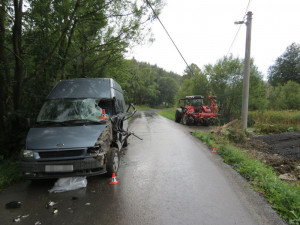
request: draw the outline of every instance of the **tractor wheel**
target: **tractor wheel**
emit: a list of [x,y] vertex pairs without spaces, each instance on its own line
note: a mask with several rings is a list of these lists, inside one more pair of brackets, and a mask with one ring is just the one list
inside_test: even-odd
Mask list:
[[112,176],[113,173],[117,173],[119,168],[120,162],[120,154],[117,148],[113,147],[111,147],[107,154],[107,162],[106,166],[107,174],[108,176]]
[[175,116],[175,122],[180,123],[181,119],[181,114],[177,109]]
[[204,119],[202,125],[205,126],[209,126],[210,123],[209,122],[207,119]]

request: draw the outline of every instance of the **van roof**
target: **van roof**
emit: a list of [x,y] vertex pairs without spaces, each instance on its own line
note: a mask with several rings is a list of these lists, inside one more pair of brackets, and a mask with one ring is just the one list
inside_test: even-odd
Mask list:
[[63,80],[59,81],[46,98],[46,99],[50,99],[73,98],[113,98],[115,93],[111,90],[113,89],[122,93],[122,89],[120,85],[115,81],[111,78],[77,78],[79,79]]

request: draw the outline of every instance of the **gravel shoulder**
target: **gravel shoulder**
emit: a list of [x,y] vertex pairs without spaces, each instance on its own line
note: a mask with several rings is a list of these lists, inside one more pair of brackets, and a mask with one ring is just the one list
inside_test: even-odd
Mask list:
[[287,132],[279,134],[263,135],[265,136],[254,137],[249,140],[241,146],[248,150],[251,155],[267,164],[275,169],[282,180],[290,181],[292,183],[299,183],[300,179],[300,131],[296,131],[292,132]]

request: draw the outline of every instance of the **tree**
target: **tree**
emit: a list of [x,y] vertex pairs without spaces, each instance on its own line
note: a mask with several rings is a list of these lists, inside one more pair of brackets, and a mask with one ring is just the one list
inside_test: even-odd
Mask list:
[[[112,71],[112,67],[121,63],[127,50],[134,45],[142,43],[149,34],[149,23],[156,19],[153,13],[144,0],[123,0],[117,1],[95,0],[67,0],[63,1],[49,0],[13,0],[1,0],[0,7],[0,79],[1,84],[0,93],[0,124],[1,136],[4,130],[13,137],[14,143],[19,144],[15,137],[25,129],[25,117],[35,117],[38,110],[47,94],[58,80],[83,77],[104,77]],[[161,0],[151,0],[150,3],[158,15],[162,7]],[[20,146],[14,146],[10,152],[14,154]],[[14,135],[11,131],[12,127],[16,130]],[[123,76],[127,81],[128,73]],[[150,85],[153,90],[158,88]],[[156,93],[152,91],[151,96]],[[8,139],[1,137],[1,140]]]
[[210,90],[209,83],[207,77],[196,64],[191,64],[189,68],[193,68],[193,74],[195,75],[192,75],[188,67],[185,70],[186,75],[182,85],[181,86],[176,96],[176,99],[184,98],[185,96],[194,95],[200,95],[205,96],[206,92]]
[[282,85],[286,83],[291,80],[296,82],[300,85],[300,45],[295,43],[292,43],[281,56],[276,59],[275,64],[270,67],[269,66],[268,75],[268,80],[271,85],[274,86],[281,84]]
[[173,105],[175,101],[175,96],[178,90],[178,85],[175,79],[170,77],[163,77],[159,79],[158,82],[159,87],[158,88],[160,92],[160,97],[161,103],[164,102],[166,106],[169,103]]
[[184,79],[188,78],[187,79],[191,78],[196,74],[200,72],[201,70],[196,64],[192,63],[191,65],[187,66],[185,70],[184,71],[183,77]]
[[[211,88],[211,92],[215,94],[217,98],[221,105],[222,111],[221,110],[222,118],[228,121],[236,118],[240,118],[242,103],[243,74],[244,63],[243,59],[235,58],[231,57],[224,57],[217,61],[216,65],[206,65],[204,70],[204,74],[206,74],[209,79],[209,83]],[[254,64],[253,60],[251,60],[250,71],[250,79],[249,102],[249,110],[258,109],[265,107],[266,103],[266,86],[263,81],[261,73],[257,69],[257,68]]]

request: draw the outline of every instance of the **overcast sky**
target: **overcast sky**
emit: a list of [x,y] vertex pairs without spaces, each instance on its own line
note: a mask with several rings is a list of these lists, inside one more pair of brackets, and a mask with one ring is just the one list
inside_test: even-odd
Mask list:
[[[231,49],[230,48],[231,44],[238,29],[239,25],[234,25],[234,22],[242,20],[246,13],[246,8],[248,4],[249,0],[163,0],[166,4],[159,17],[188,63],[188,64],[195,63],[201,68],[207,64],[215,64],[217,60],[228,54],[229,48],[233,55],[244,59],[245,51],[246,25],[242,25],[238,35]],[[300,0],[251,0],[248,10],[253,12],[252,29],[251,58],[254,58],[255,64],[264,75],[266,80],[268,67],[273,65],[277,57],[284,53],[285,49],[294,42],[300,43]],[[166,70],[175,72],[182,75],[186,65],[158,21],[157,20],[151,25],[155,40],[154,44],[135,47],[132,52],[128,54],[128,58],[134,57],[139,61],[148,62],[156,65]]]

